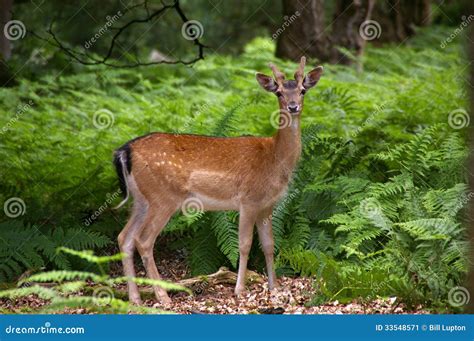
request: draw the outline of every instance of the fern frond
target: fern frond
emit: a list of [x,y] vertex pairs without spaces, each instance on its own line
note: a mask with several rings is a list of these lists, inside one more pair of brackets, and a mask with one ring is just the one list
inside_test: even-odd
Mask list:
[[218,270],[218,268],[224,264],[226,258],[222,254],[217,245],[217,238],[210,227],[211,221],[207,216],[206,219],[203,219],[193,235],[190,245],[190,264],[193,275],[199,275],[212,273]]
[[91,263],[98,264],[108,263],[114,261],[118,261],[123,259],[125,255],[124,253],[118,253],[111,256],[95,256],[92,250],[85,250],[79,251],[67,248],[68,247],[59,247],[56,251],[61,252],[76,256],[87,261]]
[[215,235],[217,240],[217,244],[221,251],[227,258],[234,268],[236,268],[239,257],[239,244],[238,225],[236,222],[238,215],[234,212],[217,212],[212,215],[212,219],[211,228]]
[[36,295],[40,298],[48,300],[57,297],[56,291],[49,288],[47,288],[37,285],[32,285],[34,286],[13,289],[0,291],[0,297],[8,298],[13,299],[24,297],[31,295]]
[[240,109],[244,103],[240,102],[235,105],[225,112],[221,119],[215,124],[211,131],[211,135],[216,136],[227,136],[234,130],[235,124],[235,117],[239,109]]
[[50,271],[38,273],[28,277],[18,282],[19,286],[25,283],[38,282],[54,282],[61,283],[65,281],[80,280],[84,281],[91,280],[98,283],[103,283],[105,276],[100,276],[94,273],[89,272],[64,270],[53,270],[55,271]]
[[111,284],[122,283],[126,283],[130,280],[140,285],[145,285],[158,286],[168,291],[183,291],[189,293],[187,294],[192,294],[192,291],[185,287],[174,283],[162,280],[151,279],[147,278],[135,277],[118,277],[107,281],[107,282]]
[[413,238],[421,240],[449,239],[455,232],[459,228],[459,224],[454,223],[451,221],[445,219],[435,218],[429,219],[421,219],[399,223],[394,224],[399,227],[403,230],[409,233]]

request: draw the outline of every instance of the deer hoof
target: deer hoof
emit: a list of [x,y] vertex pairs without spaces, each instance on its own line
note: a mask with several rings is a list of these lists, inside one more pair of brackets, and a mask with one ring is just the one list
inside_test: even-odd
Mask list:
[[279,285],[276,279],[272,279],[274,280],[269,280],[268,284],[268,288],[271,292],[272,291],[279,288]]
[[131,304],[139,306],[142,305],[142,302],[140,297],[130,297],[129,301]]
[[234,291],[234,293],[236,297],[240,297],[241,296],[243,291],[244,291],[244,288],[242,287],[236,287]]
[[172,300],[168,297],[162,297],[161,299],[160,297],[160,301],[164,304],[168,304],[167,305],[172,303]]
[[163,304],[167,305],[172,303],[172,301],[169,296],[165,293],[163,294],[157,294],[156,297],[159,302]]

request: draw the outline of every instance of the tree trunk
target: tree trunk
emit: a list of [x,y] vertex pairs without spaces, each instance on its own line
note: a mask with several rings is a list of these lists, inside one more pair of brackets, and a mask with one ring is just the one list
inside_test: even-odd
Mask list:
[[431,0],[404,0],[401,2],[402,6],[401,11],[403,18],[403,27],[408,37],[414,35],[416,32],[416,27],[420,27],[427,26],[431,23]]
[[12,10],[13,0],[0,0],[0,87],[5,86],[10,86],[15,85],[15,80],[14,82],[13,76],[6,62],[10,59],[11,55],[11,42],[7,38],[3,31],[6,23],[12,19]]
[[298,61],[302,55],[315,57],[322,61],[329,61],[331,54],[331,49],[327,35],[324,30],[324,13],[323,0],[283,0],[283,7],[284,21],[273,36],[274,38],[278,38],[276,52],[276,57]]
[[383,42],[402,42],[416,33],[416,27],[428,26],[431,22],[431,0],[387,0],[383,1],[379,1],[375,7],[374,14],[374,18],[380,25],[382,29],[382,33],[380,39]]
[[[368,40],[377,39],[381,32],[376,26],[366,27],[368,31],[364,30],[362,25],[371,19],[373,8],[375,4],[375,0],[339,0],[334,14],[333,27],[331,39],[335,48],[332,54],[333,59],[332,62],[346,64],[351,64],[353,60],[351,57],[337,50],[337,47],[343,47],[353,53],[358,62],[363,53]],[[362,64],[358,63],[359,70]]]
[[325,27],[324,16],[324,0],[283,0],[283,8],[285,21],[273,37],[278,36],[276,56],[297,61],[303,55],[316,58],[322,62],[350,64],[353,59],[339,51],[339,46],[351,51],[358,57],[362,55],[366,42],[359,32],[360,25],[365,21],[370,19],[375,0],[338,0],[333,22],[330,29]]
[[10,59],[11,55],[11,44],[3,32],[4,26],[5,28],[6,23],[12,19],[12,8],[13,0],[0,0],[0,30],[1,28],[0,37],[0,60],[6,61]]
[[422,27],[430,25],[432,20],[431,11],[431,0],[405,0],[407,12],[407,15],[409,15],[411,20],[410,20],[414,25]]

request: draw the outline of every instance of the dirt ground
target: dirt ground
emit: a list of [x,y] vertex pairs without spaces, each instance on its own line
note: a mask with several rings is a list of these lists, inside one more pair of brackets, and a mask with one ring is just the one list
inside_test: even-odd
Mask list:
[[[280,277],[278,281],[279,287],[269,292],[265,278],[263,274],[259,280],[247,285],[247,289],[238,299],[233,293],[234,288],[233,284],[202,285],[191,295],[184,293],[171,293],[172,304],[164,305],[151,298],[144,299],[144,305],[164,310],[171,313],[186,314],[424,314],[429,313],[420,307],[414,310],[409,310],[394,297],[374,300],[369,302],[357,300],[343,304],[337,301],[321,305],[310,304],[314,295],[313,278],[300,278]],[[180,258],[173,259],[159,261],[158,268],[164,279],[175,282],[189,277],[188,270]],[[34,296],[14,300],[0,299],[0,307],[4,312],[17,313],[25,312],[24,308],[39,309],[48,303]],[[73,314],[88,314],[86,309],[80,308],[76,309],[69,309],[64,313]],[[144,271],[139,268],[137,276],[145,276]],[[122,286],[115,288],[126,292],[126,287]],[[119,266],[113,272],[121,271]]]

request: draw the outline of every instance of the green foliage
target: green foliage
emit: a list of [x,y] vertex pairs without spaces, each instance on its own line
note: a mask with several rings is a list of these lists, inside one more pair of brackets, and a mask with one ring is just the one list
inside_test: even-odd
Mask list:
[[[460,81],[464,67],[457,42],[453,42],[443,49],[438,46],[452,30],[438,27],[420,33],[405,46],[368,47],[364,59],[364,73],[359,73],[351,67],[329,65],[317,87],[306,94],[303,115],[303,155],[286,195],[276,206],[272,215],[278,273],[317,276],[315,303],[333,299],[398,295],[403,301],[446,304],[447,290],[461,283],[467,269],[466,256],[467,241],[463,227],[463,211],[471,196],[467,195],[464,162],[467,152],[465,130],[448,126],[450,111],[466,107],[467,97]],[[128,210],[115,212],[110,209],[119,199],[115,195],[118,185],[111,161],[112,151],[129,139],[154,131],[185,132],[225,136],[250,135],[269,136],[275,132],[268,117],[277,109],[276,99],[259,88],[254,78],[255,71],[269,73],[267,62],[274,61],[290,76],[295,70],[294,62],[273,60],[274,44],[266,38],[255,38],[239,57],[211,55],[191,68],[170,65],[128,70],[98,68],[78,71],[72,75],[44,76],[36,80],[20,79],[18,88],[0,89],[0,158],[5,161],[0,184],[0,203],[17,196],[26,203],[26,211],[18,218],[0,217],[0,281],[12,280],[28,269],[71,269],[71,255],[54,253],[58,246],[80,249],[102,249],[114,239],[127,220]],[[190,217],[176,215],[165,230],[174,248],[186,250],[193,275],[210,273],[225,265],[235,269],[238,261],[238,215],[232,212],[210,212]],[[256,240],[251,255],[251,266],[264,269]],[[101,125],[93,116],[110,110],[110,124]],[[87,227],[85,221],[94,215]]]
[[14,280],[20,274],[27,270],[37,270],[47,266],[54,266],[63,269],[70,269],[71,265],[70,261],[66,255],[55,252],[59,246],[65,246],[77,249],[84,248],[97,248],[104,247],[109,244],[109,239],[105,236],[93,231],[77,228],[62,229],[60,226],[50,232],[45,229],[34,225],[30,227],[23,227],[20,221],[7,221],[0,224],[0,282],[4,282]]
[[[446,302],[448,294],[454,283],[460,283],[466,272],[467,241],[464,230],[461,226],[463,208],[467,201],[465,179],[461,168],[467,155],[465,144],[458,134],[453,132],[445,125],[436,125],[423,131],[405,143],[387,147],[387,151],[367,155],[367,160],[383,160],[387,166],[386,179],[375,181],[366,176],[358,178],[354,172],[350,178],[344,174],[333,176],[332,185],[328,185],[326,179],[321,179],[321,187],[317,183],[308,187],[307,193],[338,198],[334,202],[334,215],[318,222],[326,232],[335,226],[330,253],[341,259],[341,269],[357,267],[357,271],[349,274],[356,276],[379,269],[390,269],[390,275],[396,277],[400,283],[388,287],[391,291],[385,293],[413,300],[434,303],[441,299]],[[308,273],[313,267],[306,254],[296,254],[284,257],[295,271]],[[363,157],[354,166],[356,170],[365,161]],[[336,286],[337,292],[344,287]],[[318,246],[311,251],[318,252]],[[450,167],[454,162],[458,167]],[[335,281],[324,279],[326,283]]]
[[190,264],[193,275],[206,274],[214,272],[225,262],[225,258],[217,245],[217,239],[210,227],[210,217],[206,214],[207,217],[198,222],[196,229],[188,243],[190,250]]
[[386,267],[380,267],[366,268],[347,262],[338,261],[322,253],[315,250],[305,250],[300,248],[296,248],[280,253],[278,260],[278,264],[282,267],[286,267],[290,268],[304,276],[315,276],[315,288],[317,292],[313,299],[312,304],[320,304],[329,301],[337,300],[343,303],[349,302],[356,297],[360,297],[366,299],[374,299],[380,296],[392,295],[396,293],[393,288],[397,281],[398,277],[390,273]]
[[234,212],[219,212],[213,214],[213,219],[211,225],[211,229],[215,234],[217,242],[217,245],[222,253],[226,256],[229,261],[234,268],[237,266],[237,262],[239,257],[238,238],[238,224],[237,219],[238,215]]
[[122,259],[125,255],[123,253],[119,253],[111,256],[95,256],[93,252],[94,251],[89,250],[85,251],[78,251],[64,247],[59,247],[58,251],[73,255],[81,258],[91,263],[99,264],[108,263],[114,261],[118,261]]
[[[56,252],[73,255],[85,260],[101,269],[101,274],[83,271],[58,270],[36,273],[18,282],[18,288],[0,291],[0,298],[16,299],[33,295],[48,301],[47,305],[39,312],[62,312],[68,308],[86,308],[89,312],[112,313],[127,313],[131,312],[150,313],[160,313],[161,311],[156,309],[136,306],[115,296],[114,286],[131,280],[140,285],[150,285],[159,286],[166,290],[191,292],[185,287],[160,280],[136,277],[132,278],[122,277],[112,278],[103,271],[102,266],[112,261],[121,260],[123,255],[119,254],[108,256],[95,256],[92,251],[78,251],[62,247]],[[92,280],[94,286],[89,286]],[[49,286],[42,286],[46,282]]]

